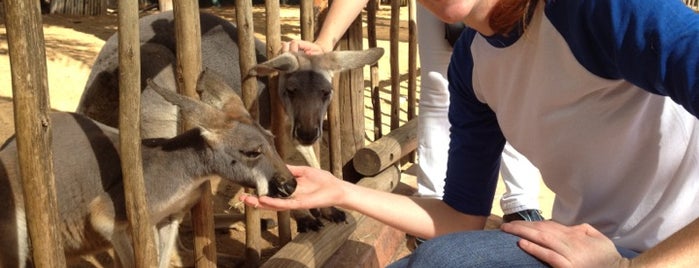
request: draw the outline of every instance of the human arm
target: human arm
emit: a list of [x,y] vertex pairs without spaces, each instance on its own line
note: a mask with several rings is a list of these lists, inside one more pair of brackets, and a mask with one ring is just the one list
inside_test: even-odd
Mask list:
[[407,233],[422,237],[429,238],[457,231],[482,229],[485,225],[486,217],[469,215],[458,212],[440,200],[412,197],[379,191],[354,184],[338,179],[326,171],[309,167],[288,166],[297,181],[297,188],[291,198],[287,199],[272,198],[268,197],[242,196],[241,200],[250,205],[265,209],[280,210],[301,209],[334,206],[357,211]]
[[699,260],[695,257],[699,251],[699,243],[695,243],[699,237],[699,218],[694,221],[657,245],[632,259],[625,259],[619,254],[611,240],[588,224],[583,224],[575,226],[565,226],[552,221],[536,222],[515,221],[501,225],[503,231],[522,237],[518,244],[522,249],[554,267],[695,267],[699,266]]
[[351,24],[361,12],[362,8],[367,4],[368,0],[355,1],[349,0],[334,0],[330,6],[327,15],[316,39],[314,42],[310,42],[302,40],[293,40],[283,46],[283,51],[302,51],[308,54],[319,54],[332,51],[337,43],[347,30]]

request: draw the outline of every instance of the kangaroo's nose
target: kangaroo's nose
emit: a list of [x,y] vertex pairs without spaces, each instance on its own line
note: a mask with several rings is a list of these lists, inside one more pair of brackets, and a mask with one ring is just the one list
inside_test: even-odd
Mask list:
[[317,141],[317,140],[320,136],[320,128],[318,127],[312,127],[308,128],[296,127],[294,131],[294,138],[301,144],[306,146],[311,145]]

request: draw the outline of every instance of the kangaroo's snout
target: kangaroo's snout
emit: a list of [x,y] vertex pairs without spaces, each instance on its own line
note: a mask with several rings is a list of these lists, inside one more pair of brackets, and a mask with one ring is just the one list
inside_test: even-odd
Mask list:
[[275,176],[269,183],[269,191],[268,196],[273,197],[288,197],[292,195],[296,188],[297,184],[296,180],[293,178],[285,178],[281,176]]
[[302,127],[297,124],[294,128],[293,135],[296,140],[301,144],[305,146],[308,146],[313,144],[319,139],[321,135],[321,130],[320,132],[321,127]]

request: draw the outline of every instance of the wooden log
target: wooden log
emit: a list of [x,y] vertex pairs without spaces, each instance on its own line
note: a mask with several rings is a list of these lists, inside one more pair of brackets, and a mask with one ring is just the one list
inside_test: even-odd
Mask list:
[[[346,240],[364,221],[366,216],[355,211],[346,211],[348,216],[348,224],[334,224],[326,225],[320,232],[301,233],[288,244],[281,249],[260,267],[274,267],[287,268],[302,267],[306,268],[321,267]],[[400,179],[400,171],[398,167],[394,166],[373,177],[365,177],[356,184],[366,187],[384,191],[392,191],[396,186]]]
[[361,174],[367,176],[372,176],[395,163],[403,157],[417,148],[417,119],[412,119],[402,126],[392,131],[380,139],[357,151],[353,159],[353,163],[356,170]]
[[16,134],[18,147],[19,168],[25,204],[25,212],[29,237],[32,243],[33,264],[37,267],[67,267],[60,233],[57,227],[58,220],[55,183],[53,168],[51,145],[51,126],[49,118],[49,104],[47,71],[42,22],[38,1],[4,0],[4,6],[11,71]]
[[[253,118],[259,119],[259,110],[257,100],[257,80],[253,77],[247,75],[249,71],[256,63],[256,54],[254,42],[254,30],[252,12],[252,1],[235,1],[235,8],[238,36],[238,43],[240,50],[240,68],[242,80],[242,93],[241,99]],[[258,267],[261,257],[261,247],[260,243],[261,235],[261,223],[259,210],[249,206],[245,206],[246,222],[246,267]],[[248,194],[254,194],[254,190],[250,189],[245,189]]]

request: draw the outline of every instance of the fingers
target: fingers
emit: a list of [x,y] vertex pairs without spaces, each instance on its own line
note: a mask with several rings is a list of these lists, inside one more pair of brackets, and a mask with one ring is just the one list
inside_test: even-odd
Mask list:
[[253,207],[263,209],[281,211],[294,209],[298,209],[300,207],[300,203],[296,200],[292,199],[286,199],[272,198],[267,196],[263,196],[259,197],[247,194],[243,194],[238,198],[247,205]]
[[290,43],[288,42],[282,42],[282,47],[280,52],[282,53],[287,52],[290,50]]
[[555,251],[537,244],[525,239],[521,239],[523,240],[518,241],[518,246],[523,250],[528,253],[553,267],[572,267],[570,262],[563,256]]

